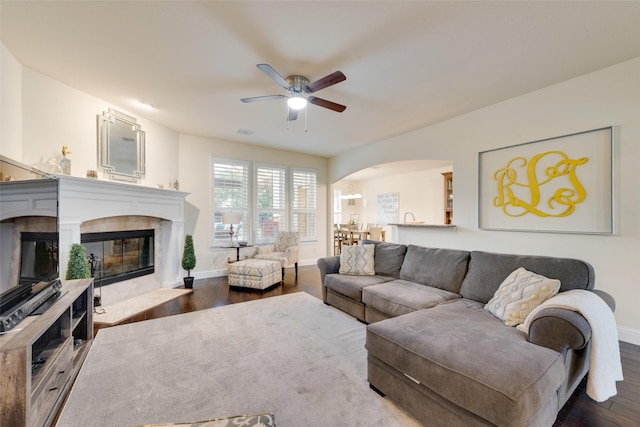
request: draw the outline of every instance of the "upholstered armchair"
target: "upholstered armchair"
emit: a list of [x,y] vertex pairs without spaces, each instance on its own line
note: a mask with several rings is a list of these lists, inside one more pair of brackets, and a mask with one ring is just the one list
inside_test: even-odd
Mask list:
[[285,274],[285,268],[294,265],[296,278],[298,274],[299,246],[300,240],[298,232],[281,231],[277,233],[274,244],[270,244],[257,247],[257,252],[253,258],[279,261],[281,263],[282,271],[283,278]]

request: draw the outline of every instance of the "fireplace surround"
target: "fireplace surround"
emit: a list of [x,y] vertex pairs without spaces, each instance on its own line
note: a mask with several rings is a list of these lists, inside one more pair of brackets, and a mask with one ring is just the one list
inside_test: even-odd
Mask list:
[[[155,253],[153,261],[154,273],[110,285],[101,290],[103,305],[109,305],[161,287],[177,287],[181,285],[180,255],[182,250],[184,231],[184,200],[188,193],[179,191],[148,187],[132,184],[59,175],[55,175],[53,179],[39,179],[6,183],[2,190],[2,206],[0,220],[4,222],[13,221],[18,224],[25,219],[40,222],[42,217],[57,218],[59,273],[61,278],[65,277],[70,248],[73,243],[81,243],[83,233],[104,233],[114,231],[153,230]],[[51,200],[51,185],[57,186],[57,200]],[[12,256],[12,263],[18,263],[19,256]],[[20,235],[14,230],[14,235]]]

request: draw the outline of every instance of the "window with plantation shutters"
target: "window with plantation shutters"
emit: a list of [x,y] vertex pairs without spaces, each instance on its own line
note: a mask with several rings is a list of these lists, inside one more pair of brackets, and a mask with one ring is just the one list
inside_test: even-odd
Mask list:
[[333,223],[338,225],[342,223],[342,193],[341,189],[334,189],[333,198],[333,208],[334,212],[333,217]]
[[255,173],[256,207],[256,243],[270,242],[274,241],[276,233],[281,230],[285,231],[288,230],[287,222],[286,189],[286,168],[283,166],[275,166],[271,165],[257,164]]
[[238,241],[246,241],[252,244],[274,243],[276,234],[280,231],[299,231],[301,242],[316,241],[318,233],[317,216],[317,174],[315,170],[231,159],[211,157],[211,194],[213,218],[212,246],[226,246],[229,242],[229,225],[222,223],[223,212],[238,212],[241,216],[240,224],[234,224],[234,244]]
[[222,224],[222,212],[238,212],[242,215],[240,224],[233,224],[235,233],[234,238],[240,241],[247,240],[250,232],[248,219],[249,215],[249,162],[236,160],[212,158],[212,212],[214,213],[212,233],[212,245],[217,245],[229,242],[229,225]]
[[292,209],[291,230],[299,232],[301,241],[311,241],[317,239],[317,173],[311,170],[292,168]]

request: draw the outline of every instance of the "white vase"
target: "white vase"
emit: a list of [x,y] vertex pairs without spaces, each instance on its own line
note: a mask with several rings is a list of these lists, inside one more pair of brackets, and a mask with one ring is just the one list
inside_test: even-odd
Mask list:
[[63,156],[60,161],[60,166],[64,175],[70,175],[71,165],[71,160],[65,156]]

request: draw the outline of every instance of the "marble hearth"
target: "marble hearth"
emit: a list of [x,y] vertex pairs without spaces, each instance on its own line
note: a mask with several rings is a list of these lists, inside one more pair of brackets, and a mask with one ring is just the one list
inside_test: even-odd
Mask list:
[[51,180],[33,180],[18,186],[16,193],[12,195],[3,188],[3,198],[2,219],[24,216],[29,207],[40,207],[37,215],[57,217],[59,237],[59,259],[60,277],[64,279],[71,245],[80,242],[82,233],[101,231],[119,231],[141,229],[155,229],[155,273],[109,285],[101,289],[103,305],[109,305],[161,288],[179,287],[183,283],[180,262],[184,237],[184,200],[189,193],[178,191],[148,187],[132,184],[56,175],[58,190],[57,208],[50,200],[42,201],[37,198],[45,193],[38,191],[38,185],[51,186]]

